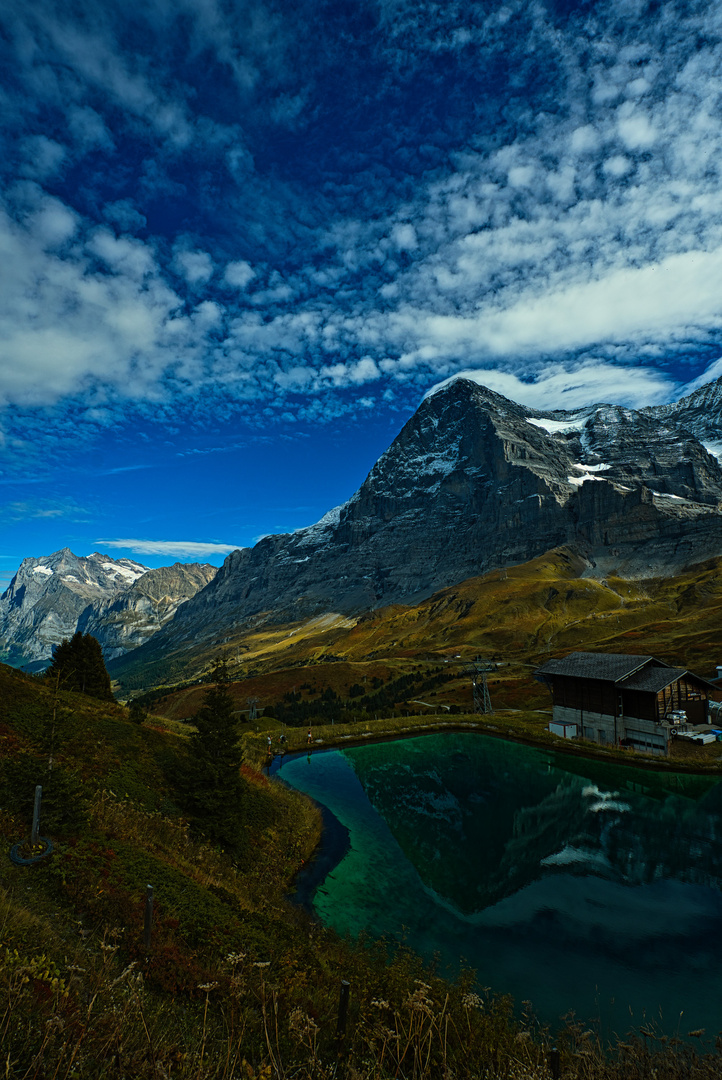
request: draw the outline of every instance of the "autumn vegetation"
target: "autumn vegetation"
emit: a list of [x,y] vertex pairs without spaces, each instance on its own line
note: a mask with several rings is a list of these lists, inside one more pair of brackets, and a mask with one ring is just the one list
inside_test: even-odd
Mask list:
[[[465,972],[451,983],[397,943],[345,940],[323,928],[286,898],[294,877],[320,840],[320,818],[312,803],[263,774],[265,735],[251,733],[235,743],[233,697],[222,670],[202,688],[192,724],[149,716],[143,719],[121,706],[0,666],[0,930],[0,1065],[7,1080],[99,1080],[105,1078],[208,1080],[306,1080],[345,1077],[354,1080],[501,1078],[508,1080],[543,1080],[554,1075],[604,1080],[711,1078],[722,1072],[720,1049],[694,1032],[667,1039],[648,1027],[603,1048],[592,1023],[569,1020],[553,1033],[539,1026],[525,1003],[514,1003],[484,987],[484,972]],[[30,867],[12,864],[8,852],[29,833],[35,784],[43,784],[42,835],[53,839],[54,851]],[[313,731],[315,737],[367,736],[358,720]],[[150,948],[145,948],[144,917],[148,883],[155,897]],[[337,1031],[341,980],[350,983],[345,1032]],[[202,797],[210,783],[228,791],[228,804]],[[400,717],[372,723],[415,726],[428,719]]]

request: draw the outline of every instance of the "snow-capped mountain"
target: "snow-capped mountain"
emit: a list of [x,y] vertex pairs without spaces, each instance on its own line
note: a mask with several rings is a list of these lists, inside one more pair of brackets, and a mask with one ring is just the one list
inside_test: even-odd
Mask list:
[[560,545],[568,545],[587,560],[590,574],[642,577],[672,574],[693,563],[722,553],[722,466],[712,449],[722,441],[722,379],[673,406],[639,411],[603,404],[571,412],[528,409],[471,381],[459,377],[427,397],[348,502],[325,515],[317,524],[291,534],[264,537],[255,547],[232,552],[211,583],[178,611],[174,619],[131,659],[150,663],[161,650],[191,650],[201,641],[219,640],[234,627],[303,618],[325,612],[352,614],[393,602],[416,602],[438,589],[498,567],[522,563]]
[[174,616],[180,605],[191,598],[211,581],[218,569],[210,564],[188,564],[176,563],[171,566],[152,569],[115,596],[86,608],[78,622],[78,629],[97,638],[101,644],[106,661],[120,656],[144,643]]
[[177,606],[206,584],[217,571],[213,566],[183,565],[155,570],[129,559],[117,559],[97,552],[85,557],[75,556],[67,547],[48,556],[26,558],[0,599],[0,649],[11,663],[23,664],[46,661],[52,656],[52,647],[79,629],[95,635],[108,650],[107,655],[116,656],[144,641],[175,613]]

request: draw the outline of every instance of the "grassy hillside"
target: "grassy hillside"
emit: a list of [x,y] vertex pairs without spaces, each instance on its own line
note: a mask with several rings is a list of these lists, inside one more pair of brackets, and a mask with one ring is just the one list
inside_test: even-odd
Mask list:
[[[385,944],[347,942],[322,929],[284,899],[290,880],[319,838],[317,811],[301,796],[265,779],[253,766],[253,753],[244,767],[244,825],[232,852],[214,848],[181,812],[183,763],[188,751],[182,724],[131,724],[124,708],[56,690],[51,686],[0,665],[0,1039],[3,1075],[11,1080],[129,1078],[244,1078],[348,1078],[497,1077],[519,1080],[547,1078],[551,1040],[526,1011],[514,1016],[509,1001],[480,990],[470,973],[450,985],[401,948],[391,955]],[[557,1036],[565,1075],[601,1078],[684,1075],[696,1078],[719,1076],[720,1059],[642,1036],[619,1045],[605,1059],[591,1031],[573,1024]],[[35,784],[45,787],[40,834],[53,840],[54,854],[31,867],[13,865],[7,852],[28,836]],[[351,983],[347,1035],[336,1035],[340,979]],[[143,940],[144,899],[148,882],[156,892],[151,948]]]
[[722,654],[722,559],[708,561],[675,578],[638,581],[611,578],[601,581],[588,577],[588,565],[562,548],[527,563],[469,580],[439,592],[418,605],[383,608],[351,620],[332,615],[303,622],[229,635],[198,650],[169,656],[167,668],[131,669],[119,689],[126,692],[160,683],[170,684],[199,677],[220,653],[226,656],[235,678],[258,677],[268,672],[336,663],[395,665],[401,663],[475,656],[476,652],[502,661],[532,664],[577,648],[650,653],[711,676]]
[[[527,564],[466,581],[415,606],[383,609],[360,618],[355,624],[328,628],[325,632],[334,638],[322,648],[318,644],[318,623],[264,630],[218,648],[228,659],[239,718],[247,716],[249,698],[256,698],[259,711],[270,707],[286,723],[328,722],[358,715],[387,716],[447,709],[469,711],[472,706],[471,678],[465,670],[477,652],[495,663],[487,678],[494,709],[549,709],[549,693],[533,679],[533,669],[547,658],[577,649],[652,654],[673,664],[687,666],[704,677],[714,677],[716,664],[722,661],[722,560],[712,560],[677,578],[638,582],[615,579],[600,581],[580,576],[587,568],[561,549]],[[203,695],[203,685],[189,685],[158,690],[151,697],[156,711],[171,719],[186,720],[196,712]],[[211,662],[210,654],[197,660],[201,669]]]

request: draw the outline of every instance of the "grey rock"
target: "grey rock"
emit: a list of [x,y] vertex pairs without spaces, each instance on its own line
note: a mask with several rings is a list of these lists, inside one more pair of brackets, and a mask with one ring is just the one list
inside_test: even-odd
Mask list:
[[103,647],[106,659],[118,656],[144,642],[174,615],[178,607],[212,579],[217,569],[210,565],[181,564],[153,570],[132,560],[114,558],[97,552],[87,557],[77,557],[67,547],[48,556],[25,559],[0,600],[0,649],[9,663],[20,665],[42,666],[52,657],[52,647],[79,630],[97,637]]
[[106,661],[115,658],[144,643],[174,616],[179,607],[210,582],[218,570],[210,564],[188,564],[176,563],[172,566],[151,569],[117,596],[93,605],[85,610],[78,621],[78,629],[97,638],[101,644]]
[[116,559],[97,552],[87,557],[77,557],[67,547],[48,556],[26,558],[0,599],[0,646],[11,663],[23,664],[44,661],[51,657],[53,646],[74,633],[83,612],[94,603],[100,603],[127,588],[149,570],[146,566],[127,559]]
[[[255,547],[233,551],[211,583],[196,594],[152,640],[119,665],[151,664],[163,654],[181,654],[263,623],[296,620],[331,611],[350,615],[393,602],[414,603],[441,588],[498,567],[522,563],[562,544],[571,547],[588,562],[589,574],[640,577],[672,574],[693,563],[722,553],[722,466],[694,432],[698,429],[710,446],[722,441],[722,379],[714,394],[705,388],[674,406],[640,411],[602,404],[571,412],[528,409],[466,379],[456,379],[425,399],[351,499],[305,530],[263,538]],[[720,407],[714,424],[708,419],[713,396]]]

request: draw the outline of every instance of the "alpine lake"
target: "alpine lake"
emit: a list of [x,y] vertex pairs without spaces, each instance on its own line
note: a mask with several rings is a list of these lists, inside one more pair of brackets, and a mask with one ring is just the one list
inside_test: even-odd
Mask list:
[[554,1029],[568,1012],[610,1036],[648,1023],[670,1036],[704,1028],[708,1038],[722,1028],[722,966],[718,960],[722,929],[722,783],[699,776],[637,769],[535,749],[472,732],[424,736],[276,758],[270,771],[320,804],[324,812],[324,839],[316,857],[298,879],[297,901],[308,904],[321,922],[339,932],[402,941],[451,978],[463,967],[476,969],[478,987],[513,995],[517,1006],[529,999],[536,1016]]

